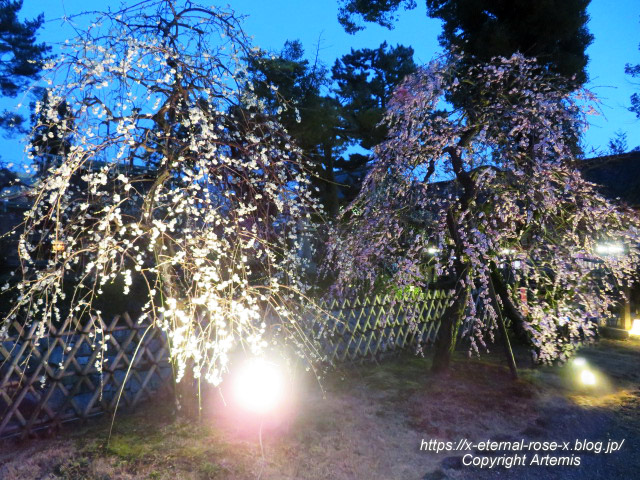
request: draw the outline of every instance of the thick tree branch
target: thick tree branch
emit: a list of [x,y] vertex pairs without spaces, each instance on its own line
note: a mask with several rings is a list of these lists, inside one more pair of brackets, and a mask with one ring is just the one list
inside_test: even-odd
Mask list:
[[491,272],[491,280],[496,292],[502,303],[502,311],[505,316],[511,319],[514,332],[519,340],[526,344],[531,344],[530,337],[525,328],[526,319],[514,304],[510,296],[507,288],[500,274],[494,266]]
[[470,129],[460,138],[457,147],[449,146],[442,151],[450,156],[452,167],[457,178],[463,188],[463,193],[460,198],[461,208],[464,211],[468,209],[471,202],[475,196],[477,190],[475,182],[469,172],[464,169],[464,163],[461,156],[458,152],[458,148],[463,148],[469,144],[476,133],[476,129]]

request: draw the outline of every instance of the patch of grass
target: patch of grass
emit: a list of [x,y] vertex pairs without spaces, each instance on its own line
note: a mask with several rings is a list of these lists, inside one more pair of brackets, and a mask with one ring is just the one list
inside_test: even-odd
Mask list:
[[222,474],[226,473],[226,469],[218,464],[206,461],[199,465],[199,472],[208,479],[212,479],[219,478]]
[[109,419],[104,419],[101,427],[93,435],[93,439],[88,442],[85,435],[76,437],[77,454],[76,460],[60,465],[58,478],[79,480],[95,478],[89,473],[91,464],[96,461],[107,462],[116,472],[132,474],[141,478],[162,479],[180,478],[179,471],[189,471],[197,478],[205,480],[211,479],[234,478],[239,469],[235,468],[233,473],[221,464],[228,460],[240,458],[241,453],[232,448],[221,432],[209,426],[174,418],[172,414],[165,412],[160,408],[144,413],[118,415],[116,419],[111,437],[107,441],[110,423]]
[[184,445],[177,446],[175,449],[175,457],[190,461],[204,461],[214,456],[219,456],[227,450],[226,445],[222,445],[212,441],[201,440],[199,441],[194,441]]
[[55,479],[56,478],[63,480],[82,480],[91,478],[90,471],[90,460],[85,457],[78,457],[59,465],[54,470]]
[[296,427],[301,430],[312,431],[322,433],[336,429],[339,425],[339,420],[330,415],[305,415],[296,421]]
[[134,428],[128,432],[123,425],[119,426],[118,433],[114,434],[104,448],[105,453],[116,456],[124,460],[142,462],[146,460],[152,460],[156,461],[164,459],[169,460],[194,462],[203,461],[217,455],[221,455],[227,451],[227,447],[223,440],[212,430],[203,426],[186,422],[177,421],[172,424],[166,425],[158,429],[148,426],[145,433]]
[[151,449],[149,444],[145,443],[138,438],[133,436],[130,437],[121,435],[117,435],[112,437],[105,449],[106,453],[116,456],[128,461],[142,460],[148,455]]
[[384,392],[405,393],[419,388],[424,384],[423,380],[429,371],[430,365],[430,361],[424,358],[406,354],[394,359],[387,360],[377,365],[371,364],[354,371],[352,375],[362,378],[367,387]]

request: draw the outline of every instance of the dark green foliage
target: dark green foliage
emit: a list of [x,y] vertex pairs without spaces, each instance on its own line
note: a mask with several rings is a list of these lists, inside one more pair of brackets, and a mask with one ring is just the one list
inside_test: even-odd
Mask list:
[[[343,136],[350,145],[357,145],[366,150],[370,150],[386,138],[387,128],[379,124],[387,107],[387,103],[394,89],[408,75],[414,72],[417,67],[413,60],[413,48],[400,45],[390,48],[385,41],[378,48],[370,49],[353,50],[336,61],[332,69],[332,77],[336,85],[335,92],[342,106],[341,113],[342,122],[341,126]],[[366,165],[371,160],[371,156],[353,152],[348,159],[341,158],[335,163],[341,172],[339,179],[343,201],[348,203],[357,195],[366,172]]]
[[[638,118],[640,118],[640,96],[638,93],[634,93],[631,97],[631,107],[628,109],[632,112],[635,113]],[[628,63],[625,67],[625,73],[635,78],[640,78],[640,64],[632,65]]]
[[[386,137],[386,129],[378,126],[393,90],[406,75],[415,71],[416,66],[412,59],[413,49],[399,45],[391,48],[385,43],[374,49],[353,50],[335,62],[331,72],[321,64],[305,59],[304,51],[299,41],[287,41],[282,51],[275,55],[264,54],[251,65],[251,74],[255,81],[254,89],[267,105],[267,110],[278,116],[299,147],[303,149],[310,169],[317,177],[315,182],[326,210],[332,218],[337,213],[339,204],[350,201],[357,193],[365,172],[364,167],[371,157],[358,153],[344,154],[346,147],[357,145],[369,151]],[[281,109],[283,102],[288,108]]]
[[332,76],[337,85],[336,92],[343,106],[346,132],[351,141],[366,149],[370,149],[382,141],[386,135],[386,128],[378,125],[387,106],[387,102],[394,88],[408,75],[417,70],[413,58],[413,48],[400,45],[389,47],[385,41],[378,48],[355,50],[336,61],[332,69]]
[[342,0],[342,5],[339,11],[338,20],[348,33],[353,34],[365,28],[354,21],[354,16],[361,16],[364,21],[377,23],[392,30],[395,19],[395,13],[404,3],[404,8],[407,10],[415,8],[416,4],[415,0]]
[[518,52],[528,57],[534,57],[551,72],[561,75],[567,79],[575,77],[574,86],[581,85],[587,81],[586,67],[588,59],[585,50],[593,39],[586,26],[589,17],[586,12],[589,0],[427,0],[428,16],[443,20],[443,31],[439,38],[441,45],[447,49],[454,48],[463,52],[470,62],[486,62],[496,56],[510,57],[514,53]]
[[621,130],[617,130],[614,135],[609,141],[608,146],[608,153],[612,155],[619,155],[627,152],[628,148],[627,136],[626,132]]
[[[315,186],[320,189],[320,195],[327,212],[332,216],[336,214],[338,206],[337,191],[334,176],[334,160],[343,150],[344,140],[339,133],[340,113],[340,105],[336,99],[322,93],[322,88],[328,86],[329,81],[327,69],[317,62],[312,64],[304,58],[304,49],[299,41],[287,41],[282,51],[277,55],[264,54],[251,65],[251,73],[255,81],[255,91],[267,106],[267,111],[277,116],[300,148],[304,151],[308,167],[316,177]],[[280,107],[284,102],[285,108]]]
[[[304,49],[298,40],[286,42],[281,54],[273,58],[264,55],[255,66],[255,73],[262,80],[257,88],[258,93],[269,102],[272,108],[277,108],[276,95],[283,99],[288,107],[285,111],[275,112],[300,147],[311,156],[321,155],[325,145],[337,146],[343,142],[337,137],[337,129],[339,121],[339,106],[331,97],[322,94],[323,87],[327,87],[330,81],[327,69],[317,62],[312,64],[304,58]],[[269,89],[270,84],[277,87],[277,94]]]
[[[0,0],[0,95],[4,96],[15,97],[28,83],[36,78],[47,58],[50,47],[42,43],[36,43],[36,32],[42,25],[44,18],[42,14],[34,19],[21,22],[18,17],[18,13],[22,7],[23,0]],[[21,128],[24,122],[23,118],[13,113],[5,111],[0,116],[0,127],[7,129]]]
[[[586,26],[588,19],[586,11],[589,0],[426,0],[427,12],[429,16],[443,21],[443,30],[439,38],[442,46],[448,50],[454,49],[464,52],[467,62],[485,62],[496,56],[510,57],[514,53],[519,52],[528,57],[534,57],[552,72],[571,80],[575,75],[574,86],[582,85],[587,79],[585,68],[588,60],[585,50],[593,39]],[[415,0],[381,0],[377,1],[343,0],[339,15],[340,22],[350,34],[362,28],[355,23],[354,18],[359,17],[365,21],[374,22],[390,28],[395,18],[394,14],[402,5],[407,9],[415,7]]]
[[5,110],[2,112],[0,112],[0,129],[6,130],[6,133],[10,135],[12,133],[26,133],[25,122],[25,118],[22,116],[11,111]]
[[20,21],[17,15],[22,6],[22,0],[0,0],[0,93],[4,96],[14,96],[30,81],[36,78],[42,67],[50,48],[43,43],[37,44],[35,37],[44,20],[43,14],[32,20]]

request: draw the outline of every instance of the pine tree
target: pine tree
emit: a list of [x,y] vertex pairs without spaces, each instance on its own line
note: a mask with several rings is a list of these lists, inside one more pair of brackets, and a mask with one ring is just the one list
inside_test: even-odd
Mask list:
[[[593,39],[586,26],[588,19],[586,10],[590,0],[550,0],[542,1],[520,0],[426,0],[428,17],[443,20],[443,30],[439,38],[441,45],[447,50],[455,49],[464,53],[469,66],[481,62],[485,62],[496,56],[508,57],[515,53],[520,53],[528,57],[534,57],[553,74],[558,74],[568,79],[574,79],[574,85],[579,86],[585,83],[587,76],[585,69],[588,59],[585,51]],[[372,22],[391,28],[395,19],[395,13],[402,5],[406,9],[416,8],[416,0],[383,0],[368,2],[357,0],[344,0],[338,17],[348,33],[353,33],[363,28],[353,20],[358,17],[365,21]]]
[[[637,92],[631,95],[631,107],[628,109],[632,112],[635,113],[638,118],[640,118],[640,96]],[[640,78],[640,64],[633,65],[631,64],[626,64],[625,69],[625,73],[635,78]]]
[[[23,5],[23,0],[0,0],[0,95],[10,97],[14,97],[37,77],[47,59],[50,47],[43,43],[36,43],[36,33],[45,21],[42,14],[31,20],[20,21],[18,14]],[[25,119],[13,112],[4,111],[0,117],[0,126],[4,128],[20,128]]]

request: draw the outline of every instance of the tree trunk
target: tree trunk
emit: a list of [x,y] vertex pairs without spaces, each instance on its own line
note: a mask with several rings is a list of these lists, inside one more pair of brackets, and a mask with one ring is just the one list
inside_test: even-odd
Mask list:
[[500,299],[502,304],[502,312],[504,316],[510,319],[513,330],[518,340],[526,345],[532,345],[529,333],[526,330],[524,325],[526,320],[522,314],[514,304],[510,296],[507,288],[499,272],[494,268],[492,268],[491,279],[496,293]]
[[495,310],[500,331],[503,338],[503,345],[506,357],[511,374],[514,379],[518,378],[517,367],[511,346],[508,333],[505,325],[501,307],[496,294],[492,279],[490,277],[489,282],[489,289],[492,303]]
[[462,260],[463,245],[458,233],[458,225],[453,213],[450,209],[447,213],[447,227],[455,245],[456,258],[454,262],[454,267],[456,274],[455,289],[455,293],[451,301],[451,305],[445,309],[434,347],[432,371],[436,373],[449,369],[451,355],[455,348],[459,327],[463,318],[470,290],[470,284],[467,273],[467,266]]
[[323,147],[323,164],[323,180],[325,181],[324,190],[324,206],[329,218],[333,220],[337,217],[339,209],[338,194],[338,187],[335,179],[333,150],[330,144],[325,143]]
[[193,374],[193,366],[190,361],[186,368],[184,375],[180,381],[175,383],[175,394],[177,403],[179,406],[178,415],[189,420],[198,420],[200,417],[200,402],[198,386]]
[[[447,308],[444,314],[434,349],[432,372],[441,372],[449,368],[451,355],[455,348],[459,328],[467,305],[468,297],[471,293],[471,287],[472,283],[469,278],[468,263],[464,261],[464,246],[460,237],[458,223],[452,208],[448,209],[446,217],[447,228],[450,236],[454,243],[454,249],[455,255],[453,264],[456,280],[456,291],[451,306]],[[458,181],[462,187],[462,194],[460,198],[460,209],[461,213],[467,212],[477,192],[475,180],[464,168],[464,162],[457,148],[447,147],[442,151],[450,156],[454,172]],[[477,128],[472,128],[463,134],[458,143],[458,147],[465,148],[477,132]]]
[[434,350],[432,366],[432,372],[439,373],[448,370],[452,354],[455,349],[458,332],[459,330],[470,293],[470,285],[461,288],[459,284],[452,300],[452,304],[445,310],[434,346]]

